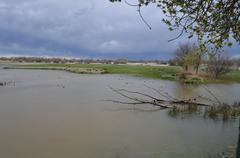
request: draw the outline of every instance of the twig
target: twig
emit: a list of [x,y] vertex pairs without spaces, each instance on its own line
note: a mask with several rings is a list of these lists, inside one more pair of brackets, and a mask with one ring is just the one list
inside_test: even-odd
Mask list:
[[119,89],[118,91],[124,91],[128,93],[138,94],[143,96],[148,97],[155,100],[160,100],[157,98],[144,93],[133,91],[131,91],[123,89]]
[[177,100],[177,99],[171,96],[166,92],[163,92],[163,93],[159,90],[158,90],[155,88],[145,85],[144,86],[156,92],[163,97],[170,100]]
[[137,10],[139,14],[140,17],[147,27],[151,30],[152,29],[150,25],[148,23],[144,18],[142,15],[141,10],[141,6],[139,4],[138,9],[139,10]]
[[136,7],[140,5],[139,3],[137,4],[132,4],[130,3],[126,0],[124,0],[127,5],[131,6]]
[[214,98],[220,106],[222,103],[220,101],[213,93],[209,88],[207,85],[203,85],[202,87],[213,97],[214,97]]
[[141,19],[144,24],[151,30],[152,29],[150,25],[148,23],[144,18],[141,12],[141,6],[142,6],[140,2],[137,4],[132,4],[130,3],[126,0],[124,0],[125,3],[130,6],[134,7],[138,7],[137,12],[138,12]]

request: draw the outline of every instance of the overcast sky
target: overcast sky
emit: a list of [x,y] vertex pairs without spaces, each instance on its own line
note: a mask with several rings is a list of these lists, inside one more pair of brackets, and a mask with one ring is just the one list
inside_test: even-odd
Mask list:
[[[177,36],[178,32],[170,32],[165,25],[161,21],[162,14],[160,9],[153,6],[147,7],[142,9],[142,13],[145,18],[153,29],[149,30],[142,22],[135,8],[124,4],[111,3],[107,0],[0,0],[0,55],[4,56],[18,55],[41,56],[62,56],[71,57],[94,58],[116,58],[143,59],[166,59],[171,58],[174,51],[179,43],[189,41],[184,36],[177,40],[169,43],[168,40]],[[235,44],[232,48],[227,50],[231,56],[238,56],[240,49],[239,45]],[[135,0],[129,0],[131,3]]]

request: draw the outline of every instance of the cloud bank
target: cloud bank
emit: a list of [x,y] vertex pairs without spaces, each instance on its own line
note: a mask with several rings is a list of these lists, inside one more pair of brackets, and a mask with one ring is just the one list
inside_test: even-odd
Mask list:
[[[177,36],[177,32],[170,32],[167,28],[161,21],[162,14],[160,10],[153,6],[142,9],[143,14],[153,29],[149,30],[141,21],[135,8],[122,4],[111,3],[107,0],[99,1],[101,0],[33,0],[1,0],[0,5],[0,55],[5,55],[9,54],[41,56],[42,55],[82,57],[89,58],[119,58],[142,59],[166,59],[171,57],[178,43],[186,41],[185,37],[169,43],[168,40]],[[236,45],[228,51],[235,55],[239,54],[239,46]]]

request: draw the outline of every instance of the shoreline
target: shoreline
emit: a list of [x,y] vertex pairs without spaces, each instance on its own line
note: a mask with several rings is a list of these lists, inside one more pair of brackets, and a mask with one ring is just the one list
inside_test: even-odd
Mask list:
[[192,78],[182,81],[184,80],[179,80],[177,75],[180,73],[181,69],[180,67],[172,66],[153,66],[135,65],[131,65],[105,64],[57,64],[39,63],[35,64],[31,63],[0,63],[1,64],[3,69],[18,69],[41,70],[58,70],[63,71],[80,74],[121,74],[147,78],[153,79],[157,79],[175,81],[182,82],[188,84],[193,84],[216,83],[240,83],[240,71],[238,70],[231,71],[226,77],[219,79],[213,79],[197,76],[192,76]]

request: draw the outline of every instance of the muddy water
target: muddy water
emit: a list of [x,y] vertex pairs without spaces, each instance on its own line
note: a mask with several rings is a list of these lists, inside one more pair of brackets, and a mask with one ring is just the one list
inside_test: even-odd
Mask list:
[[[167,158],[192,157],[199,158],[206,157],[236,148],[238,132],[238,121],[232,121],[224,123],[220,120],[215,121],[206,119],[199,117],[174,118],[170,117],[166,111],[145,112],[133,109],[131,105],[122,105],[104,101],[107,99],[122,99],[107,87],[110,86],[117,88],[123,88],[155,94],[149,89],[145,85],[162,89],[175,96],[182,97],[196,96],[200,94],[204,94],[204,88],[197,86],[185,86],[175,82],[147,79],[118,75],[81,75],[58,71],[6,70],[0,70],[0,81],[12,81],[12,83],[4,87],[0,87],[0,157],[3,158]],[[240,84],[213,84],[208,86],[220,99],[226,102],[232,102],[240,99]]]

